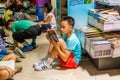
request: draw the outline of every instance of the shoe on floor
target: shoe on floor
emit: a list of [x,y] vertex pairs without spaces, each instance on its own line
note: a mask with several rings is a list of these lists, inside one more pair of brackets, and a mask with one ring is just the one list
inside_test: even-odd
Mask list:
[[30,46],[24,46],[21,50],[23,51],[21,52],[26,52],[32,50],[33,49],[32,45],[28,45]]
[[48,61],[41,61],[38,66],[35,66],[34,69],[35,71],[39,71],[51,69],[53,67],[46,62]]
[[24,53],[18,48],[17,47],[14,51],[15,54],[19,56],[21,57],[19,58],[25,58],[26,57]]
[[32,42],[31,44],[35,50],[36,46],[37,48],[36,43],[36,42]]
[[35,63],[33,63],[33,68],[36,66],[38,66],[40,62],[45,61],[47,60],[44,58],[41,59],[41,60]]

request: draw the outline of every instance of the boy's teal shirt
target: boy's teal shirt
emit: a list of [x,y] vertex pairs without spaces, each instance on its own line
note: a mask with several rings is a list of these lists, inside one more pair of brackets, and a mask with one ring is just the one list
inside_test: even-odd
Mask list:
[[66,45],[66,50],[67,50],[71,51],[74,57],[77,64],[79,64],[80,60],[81,62],[82,55],[81,57],[82,52],[80,43],[77,37],[73,32],[72,34],[67,40],[65,33],[63,36],[62,34],[62,39],[65,41]]
[[29,27],[37,23],[35,22],[33,22],[29,20],[20,20],[22,21],[17,21],[13,22],[12,27],[12,32],[15,32],[29,29]]

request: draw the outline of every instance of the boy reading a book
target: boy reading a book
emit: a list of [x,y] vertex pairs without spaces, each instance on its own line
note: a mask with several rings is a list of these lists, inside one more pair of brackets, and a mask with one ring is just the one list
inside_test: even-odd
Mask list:
[[74,23],[75,23],[73,18],[71,17],[65,17],[61,22],[61,30],[62,38],[59,39],[59,41],[57,41],[53,39],[49,39],[50,45],[48,52],[49,53],[48,57],[47,57],[44,59],[43,59],[40,61],[34,64],[33,65],[35,70],[39,71],[48,69],[52,68],[53,64],[52,66],[52,63],[56,57],[60,60],[61,64],[62,67],[71,68],[77,68],[78,64],[79,66],[79,62],[81,59],[81,46],[79,41],[75,34],[71,31],[73,31]]

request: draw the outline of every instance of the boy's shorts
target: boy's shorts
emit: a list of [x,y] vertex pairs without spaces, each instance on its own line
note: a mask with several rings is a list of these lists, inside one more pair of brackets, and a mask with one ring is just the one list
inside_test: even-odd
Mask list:
[[4,57],[7,55],[7,50],[1,50],[0,55],[0,62],[3,58]]
[[60,61],[62,66],[68,68],[77,68],[78,66],[78,64],[76,62],[74,57],[72,53],[71,53],[67,61],[65,63],[59,55],[58,58]]

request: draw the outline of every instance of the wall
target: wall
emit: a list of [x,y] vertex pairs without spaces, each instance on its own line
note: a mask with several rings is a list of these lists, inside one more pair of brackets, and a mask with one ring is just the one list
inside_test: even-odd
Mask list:
[[84,40],[85,42],[84,37],[84,33],[82,33],[79,29],[82,27],[87,27],[88,25],[88,10],[90,9],[94,9],[94,0],[68,0],[68,15],[73,17],[75,20],[75,27],[74,31],[78,38],[82,46],[83,49],[84,45]]
[[75,21],[76,21],[75,28],[86,27],[88,23],[87,24],[88,14],[88,9],[94,9],[94,0],[68,0],[68,15],[74,17]]

